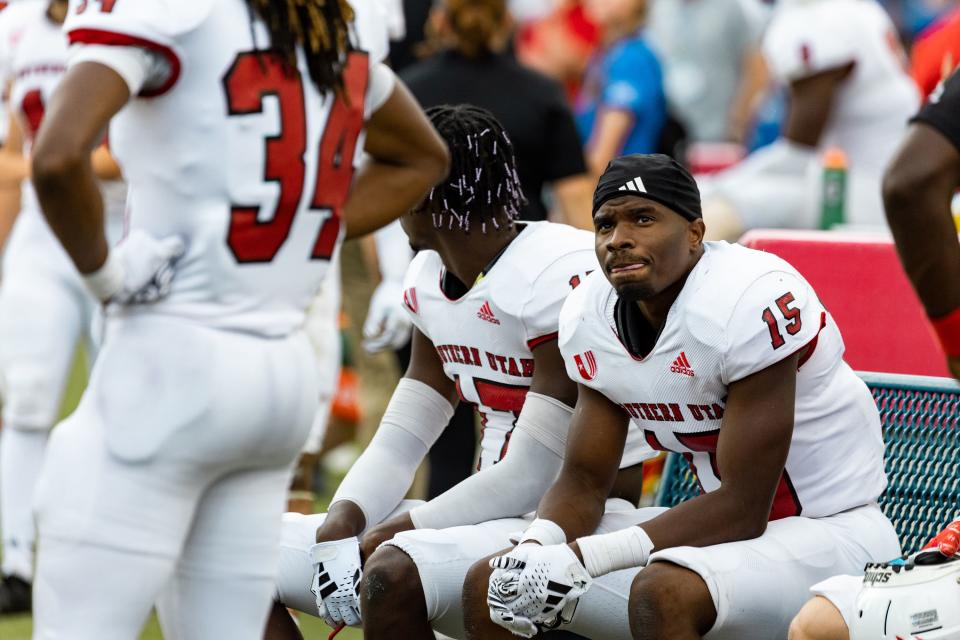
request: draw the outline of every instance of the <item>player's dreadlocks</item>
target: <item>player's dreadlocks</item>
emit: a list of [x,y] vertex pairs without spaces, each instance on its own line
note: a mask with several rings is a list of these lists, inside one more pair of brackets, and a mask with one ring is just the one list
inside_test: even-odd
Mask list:
[[247,0],[248,6],[259,15],[269,29],[271,48],[282,56],[290,69],[296,69],[296,50],[299,45],[303,50],[311,78],[320,92],[342,89],[342,72],[347,60],[347,54],[355,48],[351,38],[351,24],[354,19],[354,12],[347,0]]
[[526,199],[523,194],[516,168],[512,144],[502,126],[492,114],[484,109],[468,105],[444,105],[427,109],[426,114],[449,148],[452,158],[450,172],[446,180],[433,188],[419,207],[418,211],[431,214],[436,228],[451,228],[455,225],[469,233],[472,219],[474,225],[479,224],[482,232],[486,233],[488,223],[498,230],[501,226],[500,213],[506,214],[509,225],[517,218]]

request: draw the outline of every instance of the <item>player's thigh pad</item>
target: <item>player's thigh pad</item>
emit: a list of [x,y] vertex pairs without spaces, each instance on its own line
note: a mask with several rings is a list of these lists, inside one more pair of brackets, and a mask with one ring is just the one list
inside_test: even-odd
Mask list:
[[0,373],[4,422],[19,428],[36,429],[50,429],[57,417],[78,340],[87,334],[94,309],[93,300],[85,294],[79,281],[58,274],[42,272],[9,273],[0,288]]
[[817,583],[809,589],[813,596],[820,596],[826,599],[838,609],[848,629],[851,628],[851,624],[857,614],[857,599],[862,590],[863,584],[863,574],[858,575],[836,575]]
[[787,518],[769,523],[766,532],[758,538],[700,548],[678,547],[656,552],[651,556],[651,562],[671,562],[699,574],[708,587],[717,612],[716,624],[705,637],[711,640],[786,637],[789,623],[810,596],[811,586],[833,575],[860,573],[866,562],[879,558],[892,558],[900,554],[899,542],[891,523],[874,503],[829,517],[815,519],[799,517]]
[[[326,518],[326,513],[308,515],[292,512],[283,515],[281,528],[279,566],[276,582],[276,599],[288,607],[315,616],[319,616],[315,597],[311,590],[314,573],[314,567],[309,555],[309,550],[316,540],[316,531]],[[423,502],[419,500],[404,500],[386,519],[405,513]]]
[[41,534],[149,553],[176,555],[180,549],[199,498],[210,484],[230,473],[250,469],[288,468],[306,438],[315,405],[315,370],[307,338],[300,333],[287,338],[268,340],[209,329],[179,320],[142,316],[108,320],[107,337],[78,410],[54,431],[37,493],[37,516]]

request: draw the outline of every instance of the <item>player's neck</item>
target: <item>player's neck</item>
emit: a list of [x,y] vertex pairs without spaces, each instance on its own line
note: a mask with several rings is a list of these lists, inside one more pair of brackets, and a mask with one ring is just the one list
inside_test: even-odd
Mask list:
[[663,328],[670,310],[686,283],[689,276],[703,255],[702,245],[692,259],[688,268],[677,281],[652,297],[636,302],[649,324],[659,332]]
[[515,224],[496,230],[492,229],[488,226],[487,233],[473,233],[469,239],[469,250],[466,249],[463,239],[457,239],[439,248],[438,252],[445,267],[449,271],[468,287],[472,287],[481,273],[517,236],[519,232]]

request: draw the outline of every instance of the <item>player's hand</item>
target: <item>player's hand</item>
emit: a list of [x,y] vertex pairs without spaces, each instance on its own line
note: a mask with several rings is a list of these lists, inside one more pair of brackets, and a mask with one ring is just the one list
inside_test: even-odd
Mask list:
[[956,520],[950,524],[939,533],[924,546],[922,551],[937,550],[944,556],[949,557],[956,555],[960,546],[960,520]]
[[184,254],[185,245],[183,240],[175,235],[158,240],[141,230],[134,230],[113,249],[108,260],[111,266],[100,269],[100,276],[87,276],[85,280],[95,295],[103,302],[122,304],[145,304],[155,302],[168,294],[170,290],[176,261]]
[[389,348],[395,350],[400,348],[410,340],[412,323],[402,305],[402,284],[394,280],[384,280],[379,284],[371,298],[363,330],[363,346],[370,353],[376,353]]
[[361,550],[361,557],[365,560],[369,558],[383,542],[390,540],[399,532],[415,529],[415,526],[408,514],[403,514],[386,521],[374,527],[363,535],[360,546]]
[[359,586],[362,576],[358,539],[353,537],[341,540],[317,543],[310,548],[309,553],[315,569],[313,582],[311,589],[316,598],[317,607],[320,615],[330,627],[335,628],[339,625],[358,626],[361,622],[359,595]]
[[544,546],[533,544],[523,544],[506,554],[490,560],[490,567],[494,569],[489,581],[487,601],[492,621],[519,636],[530,638],[542,628],[554,628],[571,620],[579,599],[588,589],[592,581],[586,570],[571,548],[567,544]]

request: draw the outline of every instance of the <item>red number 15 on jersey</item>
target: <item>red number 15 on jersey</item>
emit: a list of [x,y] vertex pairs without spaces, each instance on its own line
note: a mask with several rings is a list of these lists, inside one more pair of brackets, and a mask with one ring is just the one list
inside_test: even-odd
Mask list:
[[[261,222],[259,205],[233,205],[227,243],[239,263],[260,263],[272,261],[288,237],[303,196],[306,182],[307,122],[303,82],[298,70],[288,71],[280,57],[266,52],[254,51],[239,54],[223,79],[229,115],[238,116],[262,113],[264,97],[273,96],[279,103],[280,134],[264,138],[264,181],[278,183],[279,193],[272,217]],[[330,260],[340,234],[340,211],[346,200],[353,174],[353,159],[357,140],[363,126],[364,105],[369,71],[367,53],[351,52],[343,73],[344,95],[335,95],[317,150],[315,184],[309,210],[331,212],[319,232],[309,259]]]

